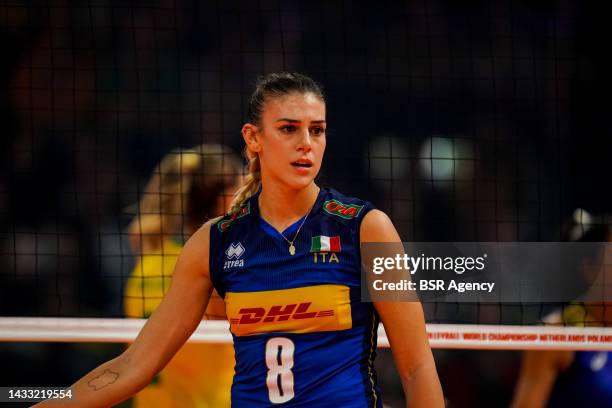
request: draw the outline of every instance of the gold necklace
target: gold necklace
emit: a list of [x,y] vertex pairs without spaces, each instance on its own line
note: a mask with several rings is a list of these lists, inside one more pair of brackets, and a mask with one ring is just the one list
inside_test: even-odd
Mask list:
[[296,251],[294,244],[295,241],[301,229],[312,210],[317,201],[320,190],[320,187],[317,192],[317,193],[315,201],[302,221],[295,234],[292,240],[289,240],[283,233],[279,231],[280,234],[285,240],[289,245],[288,249],[291,256],[295,255]]

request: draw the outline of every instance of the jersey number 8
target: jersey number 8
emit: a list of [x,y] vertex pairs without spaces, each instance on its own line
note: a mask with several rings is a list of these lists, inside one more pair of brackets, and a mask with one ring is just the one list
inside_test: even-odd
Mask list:
[[290,339],[283,337],[275,337],[268,340],[266,344],[266,363],[268,370],[266,381],[269,393],[269,398],[271,402],[277,404],[284,403],[290,400],[294,397],[294,378],[292,370],[294,363],[293,359],[295,348],[294,344]]

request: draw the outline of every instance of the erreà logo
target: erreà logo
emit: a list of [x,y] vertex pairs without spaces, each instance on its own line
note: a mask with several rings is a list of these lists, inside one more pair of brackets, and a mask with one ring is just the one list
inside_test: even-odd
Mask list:
[[244,259],[240,259],[244,253],[245,249],[243,245],[239,242],[237,243],[231,243],[229,247],[226,249],[225,253],[228,259],[225,261],[223,269],[226,269],[234,267],[244,267]]
[[324,211],[332,215],[335,215],[347,219],[352,219],[358,216],[362,209],[364,205],[359,205],[345,204],[337,200],[333,199],[324,202],[323,207]]
[[230,244],[230,245],[225,252],[229,260],[230,259],[236,259],[240,258],[245,251],[245,250],[243,246],[240,242],[236,244],[234,243]]

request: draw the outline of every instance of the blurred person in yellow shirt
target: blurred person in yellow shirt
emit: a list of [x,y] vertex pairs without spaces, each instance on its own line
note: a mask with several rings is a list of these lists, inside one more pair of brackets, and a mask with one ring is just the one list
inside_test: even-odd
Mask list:
[[[175,265],[183,243],[208,219],[224,214],[228,208],[234,192],[241,183],[242,173],[242,164],[238,156],[230,149],[221,145],[205,144],[188,149],[175,150],[164,157],[154,171],[138,205],[137,214],[129,226],[130,245],[138,261],[126,285],[124,293],[124,310],[127,317],[146,318],[156,309],[170,285]],[[158,376],[132,399],[134,408],[155,407],[229,407],[234,363],[234,352],[231,344],[189,344],[184,345]],[[226,319],[224,301],[214,292],[205,314],[204,319]]]

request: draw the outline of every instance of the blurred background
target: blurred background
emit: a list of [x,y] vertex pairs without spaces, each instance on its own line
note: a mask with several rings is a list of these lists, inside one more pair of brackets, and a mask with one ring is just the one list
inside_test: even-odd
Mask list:
[[[153,167],[172,149],[204,143],[223,143],[241,152],[240,128],[245,120],[247,102],[257,76],[274,71],[306,72],[324,85],[328,100],[328,146],[319,183],[368,200],[391,216],[404,241],[559,241],[563,223],[578,206],[599,215],[611,212],[612,200],[608,169],[611,144],[608,100],[612,90],[612,64],[606,56],[610,40],[608,17],[599,3],[564,0],[534,2],[505,0],[456,2],[436,0],[367,2],[333,1],[59,1],[1,0],[0,5],[0,42],[4,56],[0,62],[1,149],[0,174],[0,316],[123,317],[122,292],[135,261],[125,231]],[[518,369],[518,352],[435,350],[435,355],[449,407],[508,406]],[[67,385],[95,365],[121,351],[122,345],[25,343],[1,343],[0,359],[12,369],[0,372],[1,385]],[[523,324],[536,323],[546,311],[546,305],[506,305],[426,304],[427,322]],[[381,350],[378,362],[383,396],[390,406],[401,406],[401,389],[388,350]]]

